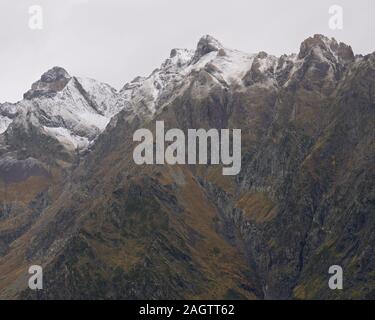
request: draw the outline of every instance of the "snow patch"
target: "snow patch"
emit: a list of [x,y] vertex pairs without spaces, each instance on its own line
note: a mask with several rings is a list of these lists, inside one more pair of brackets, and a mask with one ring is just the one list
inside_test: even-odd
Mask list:
[[84,149],[88,147],[90,142],[87,137],[83,137],[76,135],[67,129],[62,127],[49,127],[43,126],[43,128],[46,134],[56,139],[68,149],[70,150],[74,150],[79,149],[79,150]]
[[97,111],[103,115],[109,118],[111,117],[120,111],[116,106],[118,95],[117,91],[109,85],[89,78],[83,78],[77,77],[76,79],[82,87],[87,93],[91,101],[95,103],[98,109]]
[[6,116],[1,116],[0,114],[0,134],[4,133],[4,132],[8,129],[9,125],[14,121]]

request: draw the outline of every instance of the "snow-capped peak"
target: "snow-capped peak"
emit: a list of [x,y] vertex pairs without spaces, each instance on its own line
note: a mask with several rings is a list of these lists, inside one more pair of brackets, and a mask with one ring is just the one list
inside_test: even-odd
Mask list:
[[[104,130],[111,118],[124,108],[131,114],[145,115],[151,117],[192,84],[198,98],[210,92],[210,88],[214,85],[246,89],[251,86],[274,89],[291,86],[301,82],[305,77],[315,80],[309,82],[321,87],[328,93],[334,86],[336,80],[340,78],[349,63],[355,61],[351,47],[320,35],[316,35],[305,40],[301,45],[299,54],[285,55],[278,57],[262,52],[255,54],[250,54],[224,47],[220,42],[211,36],[205,34],[198,42],[195,50],[181,49],[173,49],[167,59],[147,77],[138,77],[123,87],[120,92],[108,85],[92,79],[71,76],[64,68],[55,67],[44,73],[25,95],[23,100],[16,104],[0,105],[0,135],[15,123],[26,127],[30,124],[41,129],[43,133],[51,136],[70,148],[81,148],[87,146]],[[209,79],[208,85],[202,84],[194,79]]]
[[120,108],[126,108],[131,110],[136,113],[145,114],[153,114],[174,97],[178,93],[178,89],[191,73],[207,68],[220,81],[229,83],[236,82],[241,82],[241,80],[252,63],[254,55],[247,54],[236,50],[226,49],[221,43],[211,36],[207,35],[200,38],[196,50],[178,49],[172,49],[170,57],[165,60],[158,69],[154,70],[148,77],[138,77],[124,86],[120,93],[121,98],[119,100]]
[[43,74],[39,80],[33,84],[31,89],[24,96],[24,100],[14,104],[5,104],[0,106],[0,134],[6,132],[9,127],[27,131],[31,125],[42,133],[55,139],[69,150],[86,148],[105,128],[112,116],[119,112],[116,105],[118,93],[115,89],[108,85],[92,79],[70,76],[66,70],[60,67],[54,67]]
[[238,85],[243,86],[258,86],[272,88],[289,85],[299,81],[305,69],[313,70],[321,68],[320,62],[328,64],[327,80],[339,77],[346,65],[354,60],[354,56],[351,47],[320,35],[316,35],[305,40],[301,45],[299,54],[285,55],[278,57],[262,52],[255,54],[250,54],[228,48],[224,46],[212,36],[204,35],[198,42],[195,50],[177,49],[172,50],[169,58],[162,63],[160,68],[156,69],[147,77],[138,77],[131,82],[125,85],[121,91],[117,109],[126,108],[135,113],[152,115],[160,109],[178,94],[180,89],[189,82],[189,77],[203,70],[209,74],[213,80],[224,86]]

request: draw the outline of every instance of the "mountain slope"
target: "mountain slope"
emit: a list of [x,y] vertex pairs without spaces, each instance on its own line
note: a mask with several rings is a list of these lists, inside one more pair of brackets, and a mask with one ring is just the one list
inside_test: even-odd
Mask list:
[[[104,131],[95,138],[89,149],[62,184],[57,183],[58,195],[32,202],[36,217],[29,228],[20,231],[9,240],[0,261],[0,296],[9,298],[70,299],[166,299],[187,298],[304,299],[373,298],[375,285],[373,252],[374,242],[374,158],[375,54],[355,57],[350,47],[320,35],[304,40],[298,54],[276,57],[264,53],[248,54],[226,48],[210,36],[204,36],[199,42],[195,51],[173,49],[170,58],[148,77],[136,79],[119,92],[115,103],[100,110],[120,110],[110,121]],[[242,128],[242,171],[237,177],[222,176],[220,165],[172,166],[136,166],[132,158],[135,143],[131,139],[137,128],[148,128],[154,132],[156,120],[164,120],[166,128],[179,128],[185,131],[192,128]],[[27,269],[32,263],[44,266],[45,287],[38,295],[27,289]],[[331,291],[328,287],[328,267],[339,264],[344,268],[345,291]]]

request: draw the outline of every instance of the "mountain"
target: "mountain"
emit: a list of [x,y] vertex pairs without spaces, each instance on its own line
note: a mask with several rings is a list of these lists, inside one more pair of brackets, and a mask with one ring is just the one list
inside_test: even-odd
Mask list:
[[[372,299],[374,294],[374,163],[375,54],[355,56],[350,46],[318,34],[302,42],[299,53],[275,57],[264,52],[249,54],[227,48],[211,36],[201,37],[195,50],[173,49],[168,59],[147,77],[138,77],[117,92],[107,85],[70,76],[62,68],[55,68],[44,74],[18,104],[0,106],[2,128],[0,170],[3,186],[3,208],[0,217],[0,297],[31,299],[221,299]],[[238,176],[222,176],[221,165],[171,165],[136,166],[132,158],[134,148],[133,133],[141,127],[154,131],[157,120],[164,120],[166,128],[179,128],[185,131],[195,128],[242,129],[242,170]],[[44,289],[36,294],[27,288],[28,267],[33,264],[44,266]],[[341,265],[344,272],[344,290],[332,291],[328,286],[330,265]],[[23,170],[29,173],[18,176]]]
[[71,150],[86,148],[106,126],[112,116],[120,110],[113,109],[117,98],[117,91],[108,85],[89,79],[84,79],[70,76],[63,68],[55,67],[42,75],[40,80],[34,83],[29,91],[24,94],[24,99],[12,106],[15,116],[12,121],[8,120],[8,127],[3,129],[7,137],[7,142],[10,146],[19,136],[30,130],[36,129],[37,133],[45,138],[51,138],[61,145],[62,149]]

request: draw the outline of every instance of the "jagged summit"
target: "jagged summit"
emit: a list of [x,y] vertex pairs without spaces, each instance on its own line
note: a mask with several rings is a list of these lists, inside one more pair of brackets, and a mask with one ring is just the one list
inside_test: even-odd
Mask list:
[[203,35],[205,36],[201,37],[197,45],[197,47],[194,56],[192,60],[192,63],[196,63],[200,58],[209,53],[214,51],[218,51],[223,48],[222,44],[216,39],[213,37],[209,35]]
[[271,87],[287,86],[301,81],[303,77],[311,75],[321,82],[326,78],[330,84],[331,77],[339,79],[348,65],[355,60],[351,47],[321,35],[315,35],[303,41],[298,54],[286,55],[278,57],[262,51],[258,53],[247,53],[225,47],[216,39],[209,35],[204,35],[199,40],[194,50],[182,49],[172,49],[168,58],[148,76],[135,78],[132,82],[125,84],[120,93],[121,98],[119,104],[136,113],[153,114],[172,98],[173,98],[181,84],[194,80],[194,75],[202,71],[206,73],[215,81],[225,86],[236,85]]
[[344,44],[346,43],[338,42],[334,38],[330,38],[320,34],[316,34],[312,37],[310,37],[303,41],[300,47],[300,51],[298,55],[298,59],[302,59],[309,55],[312,52],[316,54],[321,54],[330,56],[338,60],[338,62],[346,64],[354,61],[354,54],[351,46]]
[[23,141],[19,136],[28,131],[28,128],[33,127],[39,136],[37,141],[42,144],[40,137],[49,137],[47,141],[53,140],[52,144],[58,142],[64,149],[69,151],[86,148],[105,128],[112,116],[120,111],[117,107],[117,91],[107,84],[91,79],[72,76],[62,67],[54,67],[42,74],[39,80],[32,84],[31,89],[24,94],[24,99],[14,104],[0,105],[0,134],[4,133],[8,134],[9,141],[17,139]]
[[[298,54],[278,57],[262,52],[251,54],[224,47],[218,40],[207,34],[200,38],[195,49],[172,49],[168,58],[148,76],[135,78],[132,82],[126,84],[119,93],[110,86],[91,79],[72,76],[63,68],[56,66],[45,72],[24,96],[24,101],[11,107],[18,112],[8,113],[9,107],[1,107],[1,117],[0,133],[5,132],[18,114],[27,114],[21,110],[30,109],[37,119],[47,128],[60,128],[59,136],[67,137],[60,130],[68,130],[69,135],[82,137],[91,141],[103,131],[110,119],[122,109],[126,109],[132,114],[147,115],[151,116],[160,110],[186,87],[197,79],[208,78],[212,86],[216,84],[220,86],[260,87],[274,89],[281,87],[292,87],[299,82],[309,88],[324,88],[323,92],[329,94],[336,85],[336,80],[340,79],[349,64],[354,61],[354,55],[350,46],[317,34],[303,41]],[[210,92],[198,86],[196,96],[204,96]]]
[[54,67],[43,74],[42,74],[41,78],[37,82],[33,83],[31,89],[24,94],[24,99],[30,100],[34,98],[41,97],[52,97],[58,92],[62,91],[70,80],[72,78],[69,74],[64,68],[58,67]]
[[56,66],[45,72],[41,77],[41,81],[44,82],[53,82],[58,81],[62,79],[70,79],[71,77],[67,71],[63,68],[58,66]]

